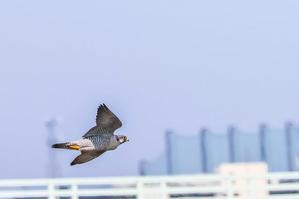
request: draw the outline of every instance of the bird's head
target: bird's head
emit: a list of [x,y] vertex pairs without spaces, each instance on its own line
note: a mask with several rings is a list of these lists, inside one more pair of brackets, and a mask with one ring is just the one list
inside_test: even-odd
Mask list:
[[126,137],[128,136],[121,135],[117,135],[116,138],[117,142],[120,144],[122,144],[130,140]]

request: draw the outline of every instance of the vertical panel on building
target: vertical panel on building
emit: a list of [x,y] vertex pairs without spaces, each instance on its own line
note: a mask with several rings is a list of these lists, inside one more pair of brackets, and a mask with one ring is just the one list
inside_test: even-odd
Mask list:
[[158,158],[153,160],[150,162],[145,161],[141,162],[140,163],[141,170],[140,174],[143,175],[163,175],[167,174],[166,160],[166,156],[163,152],[163,154],[158,157]]
[[182,135],[172,134],[171,141],[171,156],[172,174],[185,174],[198,173],[202,171],[200,158],[201,156],[198,149],[199,143],[199,141],[196,136],[186,136]]
[[266,162],[267,162],[266,149],[266,136],[267,126],[265,124],[261,124],[263,125],[260,125],[259,129],[260,145],[261,161]]
[[284,130],[271,130],[269,129],[266,134],[265,136],[266,148],[266,153],[267,161],[269,168],[269,170],[273,172],[280,171],[287,171],[288,169],[288,159],[286,134]]
[[292,139],[294,150],[294,156],[293,160],[294,166],[294,170],[299,171],[299,128],[295,127],[294,126],[292,133]]
[[173,132],[169,131],[168,130],[165,134],[165,143],[166,151],[165,149],[166,155],[166,170],[168,175],[174,174],[173,173],[173,158],[172,160],[173,152],[173,146],[172,146],[174,142],[173,139],[174,139],[173,136],[174,135]]
[[199,152],[201,164],[201,170],[203,173],[207,173],[208,172],[207,167],[207,142],[206,142],[208,131],[208,130],[204,128],[200,131],[199,136]]
[[219,134],[213,133],[207,133],[205,142],[206,144],[206,167],[207,172],[215,172],[215,170],[220,164],[230,162],[229,145],[227,134],[223,134],[217,133]]
[[293,171],[294,169],[293,161],[294,153],[294,148],[292,140],[292,135],[293,127],[292,123],[288,122],[287,124],[286,122],[285,128],[286,142],[287,158],[288,167],[288,171]]
[[229,156],[229,160],[231,163],[235,162],[235,140],[236,128],[232,126],[231,125],[228,129],[227,134],[228,134],[227,136],[228,142]]
[[235,136],[235,161],[238,162],[256,162],[261,161],[260,142],[259,134],[255,133],[236,133]]
[[298,171],[299,169],[299,133],[298,128],[297,128],[291,123],[287,123],[285,127],[286,134],[287,138],[287,149],[288,154],[289,170],[292,171]]

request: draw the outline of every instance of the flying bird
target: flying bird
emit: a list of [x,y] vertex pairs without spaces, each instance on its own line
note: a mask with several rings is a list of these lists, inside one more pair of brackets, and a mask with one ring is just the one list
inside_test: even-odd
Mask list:
[[123,135],[114,135],[114,131],[122,126],[122,123],[117,116],[113,114],[105,104],[101,104],[98,108],[97,112],[96,121],[96,125],[92,128],[80,139],[73,141],[63,143],[59,143],[52,145],[52,148],[56,148],[73,150],[77,150],[82,153],[74,159],[71,163],[71,165],[81,164],[92,160],[103,154],[103,153],[107,151],[116,149],[120,145],[128,141],[129,141],[127,137]]

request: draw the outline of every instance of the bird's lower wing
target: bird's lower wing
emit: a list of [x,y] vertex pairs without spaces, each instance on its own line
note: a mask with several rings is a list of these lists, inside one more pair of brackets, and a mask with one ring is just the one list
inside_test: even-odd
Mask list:
[[97,157],[103,154],[106,151],[82,151],[80,155],[75,158],[71,163],[71,166],[78,164],[81,164],[89,161],[92,160]]

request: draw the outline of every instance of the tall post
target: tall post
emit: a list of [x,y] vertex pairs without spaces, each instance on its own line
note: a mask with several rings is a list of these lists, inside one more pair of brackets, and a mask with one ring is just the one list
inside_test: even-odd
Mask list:
[[292,136],[293,124],[291,122],[287,122],[285,125],[285,129],[286,143],[287,154],[288,166],[288,170],[290,171],[294,171],[293,156],[292,151],[293,153]]
[[206,138],[208,131],[206,128],[204,128],[200,130],[200,149],[202,165],[202,171],[203,173],[207,173],[208,172],[207,157],[207,140]]
[[147,162],[146,160],[141,160],[139,163],[139,169],[138,167],[139,171],[139,175],[144,176],[146,175],[146,167],[145,169]]
[[56,128],[58,124],[56,119],[49,119],[45,124],[47,131],[48,135],[47,142],[47,146],[49,151],[48,164],[47,163],[48,168],[49,169],[47,169],[49,173],[48,172],[49,177],[53,178],[58,177],[61,175],[60,170],[57,159],[55,154],[56,154],[51,147],[52,145],[53,144],[57,142],[57,140],[55,132],[55,128]]
[[236,128],[233,126],[229,126],[228,129],[227,134],[228,132],[228,140],[229,154],[229,158],[231,163],[234,163],[236,161],[235,148],[235,140]]
[[169,175],[173,174],[173,167],[172,162],[173,164],[172,154],[172,150],[171,137],[173,134],[173,132],[169,130],[167,130],[165,134],[166,148],[166,164],[167,174]]
[[267,162],[267,157],[266,150],[267,152],[266,145],[266,137],[267,125],[265,124],[261,124],[259,128],[260,145],[260,149],[261,159],[263,162]]

